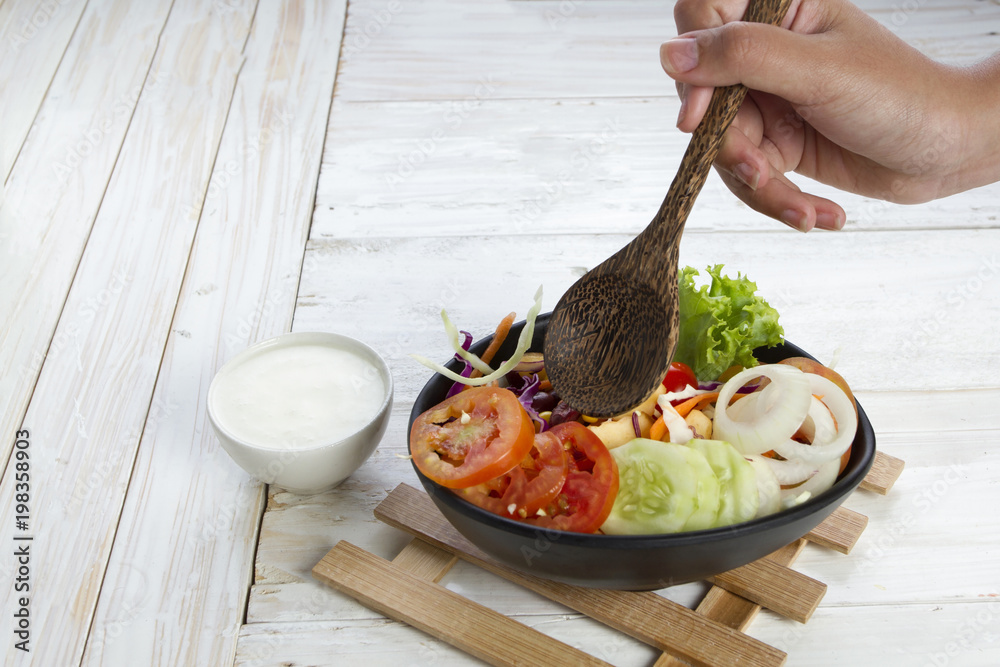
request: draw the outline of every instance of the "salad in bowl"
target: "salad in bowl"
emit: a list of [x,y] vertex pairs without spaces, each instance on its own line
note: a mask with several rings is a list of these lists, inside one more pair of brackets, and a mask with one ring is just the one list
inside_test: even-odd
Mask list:
[[419,358],[437,371],[418,398],[411,415],[410,456],[420,481],[449,521],[474,544],[508,565],[545,577],[591,586],[649,589],[706,577],[754,560],[802,536],[834,510],[866,474],[874,455],[874,434],[842,377],[783,339],[777,312],[756,294],[756,285],[744,277],[728,278],[717,265],[708,269],[709,284],[696,287],[697,270],[686,268],[680,274],[680,341],[670,370],[659,387],[640,406],[610,419],[593,419],[562,401],[547,379],[541,350],[548,317],[540,314],[540,293],[524,322],[513,324],[513,314],[504,319],[493,336],[477,342],[442,315],[456,354],[446,366]]

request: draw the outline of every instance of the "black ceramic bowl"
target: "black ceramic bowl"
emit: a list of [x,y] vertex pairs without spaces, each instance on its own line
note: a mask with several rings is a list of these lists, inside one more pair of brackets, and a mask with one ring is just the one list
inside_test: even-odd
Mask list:
[[[837,508],[869,472],[875,453],[875,437],[869,420],[858,403],[859,424],[848,465],[833,487],[800,505],[769,516],[727,527],[676,534],[633,536],[597,535],[544,530],[484,511],[425,477],[414,467],[420,482],[447,520],[472,543],[499,562],[534,576],[588,587],[630,590],[652,590],[705,578],[752,562],[807,534]],[[436,373],[419,393],[410,415],[410,425],[422,413],[444,399],[452,381]],[[756,351],[759,361],[772,363],[791,356],[811,356],[788,342],[780,346]],[[511,354],[524,323],[515,324],[496,358],[502,359]],[[538,317],[531,349],[541,351],[549,316],[545,314]],[[489,343],[491,336],[474,344],[471,351],[481,354]],[[448,367],[460,370],[457,361]]]

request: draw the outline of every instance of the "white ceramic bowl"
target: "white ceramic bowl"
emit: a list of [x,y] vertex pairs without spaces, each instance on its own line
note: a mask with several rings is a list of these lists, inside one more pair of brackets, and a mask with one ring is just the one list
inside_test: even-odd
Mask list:
[[[329,490],[341,483],[371,456],[385,432],[393,397],[393,383],[387,364],[373,349],[356,339],[333,333],[299,332],[286,334],[258,343],[237,354],[222,367],[210,385],[207,401],[209,419],[224,449],[244,470],[265,483],[278,485],[293,493],[310,494]],[[360,394],[368,397],[363,410],[352,404]]]

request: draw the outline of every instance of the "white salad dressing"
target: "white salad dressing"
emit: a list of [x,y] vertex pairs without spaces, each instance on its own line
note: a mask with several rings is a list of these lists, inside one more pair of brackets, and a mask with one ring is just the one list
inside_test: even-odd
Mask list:
[[216,378],[212,399],[216,417],[221,425],[239,439],[261,446],[288,449],[300,449],[338,441],[361,428],[375,417],[386,397],[386,384],[378,370],[370,361],[353,352],[322,344],[267,347]]

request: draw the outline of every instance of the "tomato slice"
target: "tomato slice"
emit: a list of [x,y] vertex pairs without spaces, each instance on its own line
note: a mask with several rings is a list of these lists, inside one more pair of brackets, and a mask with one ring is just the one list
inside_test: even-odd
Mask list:
[[458,393],[420,415],[414,422],[410,434],[410,449],[414,464],[426,476],[438,484],[450,488],[468,487],[486,482],[505,473],[517,465],[528,453],[534,441],[534,427],[530,418],[514,394],[507,389],[487,386],[472,388]]
[[667,392],[676,392],[683,391],[688,385],[698,388],[698,381],[692,369],[686,364],[682,362],[672,362],[667,373],[662,382]]
[[569,468],[569,458],[558,438],[546,432],[535,435],[533,445],[529,453],[520,464],[497,478],[469,488],[456,489],[457,494],[476,505],[501,516],[518,519],[532,517],[556,498],[565,483]]
[[565,483],[557,496],[543,509],[544,515],[526,519],[530,523],[543,528],[586,533],[596,532],[611,512],[619,485],[617,466],[613,458],[598,436],[578,422],[568,422],[558,425],[546,432],[557,439],[568,454],[570,468]]

